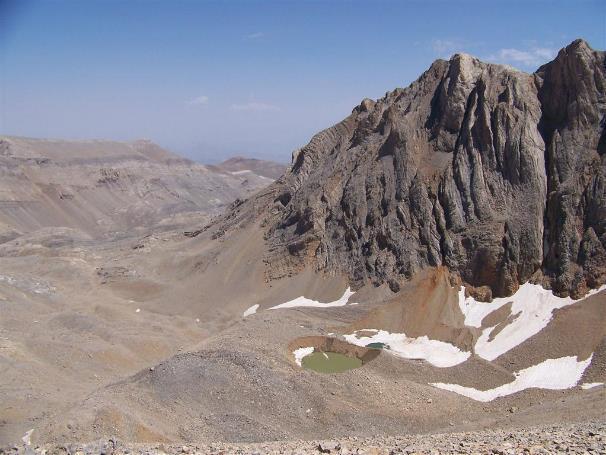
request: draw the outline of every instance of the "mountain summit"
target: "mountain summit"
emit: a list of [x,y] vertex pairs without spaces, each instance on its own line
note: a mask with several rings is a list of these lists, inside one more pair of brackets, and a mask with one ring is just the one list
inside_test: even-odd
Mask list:
[[388,283],[393,292],[417,272],[429,267],[446,266],[477,295],[484,298],[511,295],[522,283],[531,280],[552,288],[557,294],[578,296],[606,281],[606,135],[603,122],[606,111],[605,52],[592,50],[586,42],[578,39],[559,52],[556,58],[531,75],[502,65],[484,63],[466,54],[455,54],[449,61],[438,60],[409,87],[396,89],[377,101],[364,99],[346,119],[314,136],[306,146],[293,154],[292,168],[266,191],[233,210],[215,226],[221,233],[233,225],[264,217],[267,272],[270,279],[292,274],[309,264],[328,274],[345,273],[356,285]]

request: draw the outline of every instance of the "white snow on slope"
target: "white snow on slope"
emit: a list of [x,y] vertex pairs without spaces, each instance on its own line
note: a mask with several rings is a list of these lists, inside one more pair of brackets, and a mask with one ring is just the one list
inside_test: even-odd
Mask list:
[[597,387],[604,385],[604,383],[600,382],[595,382],[591,383],[585,383],[581,384],[581,388],[585,390],[591,389]]
[[31,436],[34,430],[35,429],[29,429],[22,438],[22,440],[26,446],[30,446],[31,444]]
[[298,366],[302,366],[302,359],[307,356],[313,353],[314,351],[314,347],[304,347],[296,349],[293,353],[295,358],[295,362],[296,362]]
[[452,344],[440,341],[430,339],[426,336],[422,336],[417,338],[409,338],[403,333],[390,333],[384,330],[366,329],[358,332],[370,331],[376,333],[372,336],[358,337],[357,332],[349,335],[344,335],[345,340],[352,344],[360,346],[366,346],[372,343],[383,343],[387,346],[384,350],[392,353],[397,356],[408,359],[418,359],[425,360],[435,366],[442,368],[455,366],[467,360],[471,354],[461,350]]
[[556,296],[549,290],[544,289],[539,285],[524,283],[514,295],[504,298],[495,298],[491,303],[478,302],[472,297],[465,297],[465,292],[463,286],[459,292],[459,306],[465,318],[465,325],[475,327],[481,327],[482,320],[489,314],[512,301],[511,314],[516,318],[506,326],[490,341],[490,335],[495,326],[484,329],[475,346],[475,353],[486,360],[493,360],[525,341],[545,328],[550,321],[554,310],[568,306],[606,289],[606,285],[590,291],[586,296],[579,300],[575,300],[569,297],[563,298]]
[[[284,308],[307,307],[318,307],[323,308],[330,307],[345,306],[348,302],[349,298],[356,292],[351,291],[349,286],[345,291],[342,297],[337,300],[332,302],[324,303],[317,301],[309,299],[303,296],[299,297],[287,302],[269,308],[270,310]],[[350,303],[351,306],[355,303]]]
[[243,317],[247,317],[248,316],[256,313],[259,307],[259,304],[255,304],[243,312]]
[[578,361],[576,357],[569,356],[556,359],[548,359],[538,364],[515,373],[516,380],[493,389],[481,390],[456,384],[432,383],[434,387],[454,392],[477,401],[488,402],[497,398],[513,394],[529,388],[536,388],[554,390],[561,390],[574,387],[580,379],[591,361],[592,356],[583,361]]

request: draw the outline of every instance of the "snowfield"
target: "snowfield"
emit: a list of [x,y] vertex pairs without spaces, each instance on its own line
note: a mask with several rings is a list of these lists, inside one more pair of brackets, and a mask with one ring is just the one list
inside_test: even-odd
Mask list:
[[243,312],[243,317],[247,317],[248,316],[256,313],[259,307],[259,304],[255,304]]
[[584,390],[586,390],[590,389],[604,385],[604,383],[600,382],[595,382],[591,383],[585,383],[581,384],[581,388]]
[[478,302],[472,297],[465,297],[465,291],[462,286],[459,292],[459,307],[465,318],[465,325],[473,327],[481,327],[483,319],[492,312],[511,302],[511,313],[513,320],[491,339],[491,334],[496,326],[485,328],[476,343],[474,352],[484,359],[492,361],[525,341],[545,328],[551,320],[554,310],[568,306],[583,300],[591,295],[606,289],[606,285],[590,291],[586,296],[576,301],[570,297],[562,298],[554,295],[550,290],[546,290],[539,285],[524,283],[513,296],[502,298],[495,298],[491,303]]
[[302,359],[307,356],[313,353],[314,351],[314,347],[303,347],[295,350],[293,353],[295,360],[298,366],[302,366]]
[[548,359],[534,366],[516,372],[514,381],[489,390],[481,390],[456,384],[436,383],[430,384],[435,387],[453,392],[481,402],[488,402],[497,398],[513,394],[529,388],[536,388],[554,390],[561,390],[571,388],[577,385],[585,370],[591,362],[592,356],[583,361],[578,361],[577,357],[568,356],[556,359]]
[[[590,291],[586,296],[577,300],[555,296],[552,292],[532,283],[525,283],[510,297],[494,299],[488,303],[476,301],[473,297],[465,297],[465,288],[461,287],[458,294],[458,305],[465,319],[464,324],[469,327],[482,328],[482,321],[491,313],[511,303],[510,315],[506,322],[482,329],[473,349],[474,353],[486,360],[492,361],[519,345],[544,329],[552,319],[555,310],[574,304],[590,296],[606,289],[606,285]],[[575,386],[591,361],[591,357],[583,361],[577,361],[575,357],[564,357],[557,359],[548,359],[541,363],[515,373],[516,379],[512,382],[490,390],[480,390],[455,384],[434,383],[435,387],[449,390],[479,401],[490,401],[498,397],[509,395],[529,388],[564,389]],[[426,336],[409,337],[404,333],[391,333],[385,330],[371,329],[363,329],[350,334],[342,335],[343,339],[354,345],[365,347],[373,343],[382,343],[385,351],[401,358],[426,361],[435,367],[446,368],[458,365],[469,359],[473,352],[463,351],[451,343],[430,339]],[[338,300],[324,303],[302,296],[275,306],[268,309],[311,307],[321,308],[354,305],[348,301],[354,293],[349,286]],[[302,358],[314,352],[314,348],[300,348],[293,352],[296,362],[300,367]],[[585,389],[602,385],[599,383],[588,383],[580,386]],[[246,316],[255,312],[257,308],[251,307],[243,314]],[[372,335],[360,336],[360,332],[370,332]],[[559,371],[557,378],[552,372]],[[490,336],[498,328],[498,332]]]
[[[465,361],[470,357],[471,353],[463,351],[449,343],[430,339],[426,336],[422,336],[417,338],[409,338],[403,333],[390,333],[384,330],[368,329],[364,329],[348,335],[343,335],[346,341],[352,344],[360,346],[366,346],[372,343],[383,343],[387,345],[384,350],[392,353],[397,356],[408,359],[416,359],[425,360],[435,366],[442,368],[455,366]],[[366,331],[375,332],[373,336],[358,337],[357,333]]]
[[[269,308],[270,310],[286,308],[307,307],[317,307],[322,308],[344,306],[348,304],[349,299],[355,292],[351,291],[349,286],[345,291],[343,295],[338,300],[331,302],[324,303],[314,300],[309,299],[303,296],[296,298],[292,300]],[[356,303],[349,303],[350,305],[354,305]]]

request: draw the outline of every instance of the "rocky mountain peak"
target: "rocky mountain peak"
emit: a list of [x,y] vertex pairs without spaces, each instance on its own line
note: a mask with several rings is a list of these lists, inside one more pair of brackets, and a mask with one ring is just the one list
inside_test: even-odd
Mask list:
[[462,81],[471,81],[480,73],[483,66],[486,66],[480,60],[467,53],[456,53],[449,59],[451,76],[456,76]]
[[585,40],[581,38],[579,38],[570,43],[569,45],[564,48],[560,50],[559,54],[582,53],[590,54],[595,52]]
[[[560,293],[578,295],[606,280],[606,182],[603,156],[604,132],[604,53],[591,50],[585,41],[575,41],[532,75],[505,66],[484,63],[467,54],[455,54],[449,61],[439,60],[407,88],[394,90],[375,102],[366,98],[345,120],[315,135],[293,158],[292,168],[263,197],[267,200],[266,236],[268,256],[268,274],[276,278],[309,264],[326,273],[346,273],[354,283],[388,283],[393,290],[417,272],[428,267],[446,266],[472,289],[481,289],[482,296],[507,296],[528,280],[540,281]],[[246,219],[246,204],[228,220]],[[249,202],[257,211],[262,198]]]

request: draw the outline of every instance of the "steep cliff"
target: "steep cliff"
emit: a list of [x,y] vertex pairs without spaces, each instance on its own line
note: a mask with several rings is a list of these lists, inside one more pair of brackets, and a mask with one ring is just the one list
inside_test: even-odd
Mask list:
[[603,129],[606,106],[604,52],[593,51],[585,41],[577,40],[561,51],[555,59],[531,75],[505,66],[484,63],[466,54],[457,54],[448,61],[438,60],[408,88],[394,90],[375,102],[366,98],[345,120],[315,135],[309,143],[294,154],[292,168],[268,190],[234,209],[216,227],[220,235],[233,225],[263,216],[266,233],[268,278],[294,274],[308,263],[327,273],[346,273],[354,283],[388,283],[393,290],[423,268],[445,265],[483,297],[509,295],[530,278],[551,286],[560,294],[579,294],[606,281],[606,136]]

